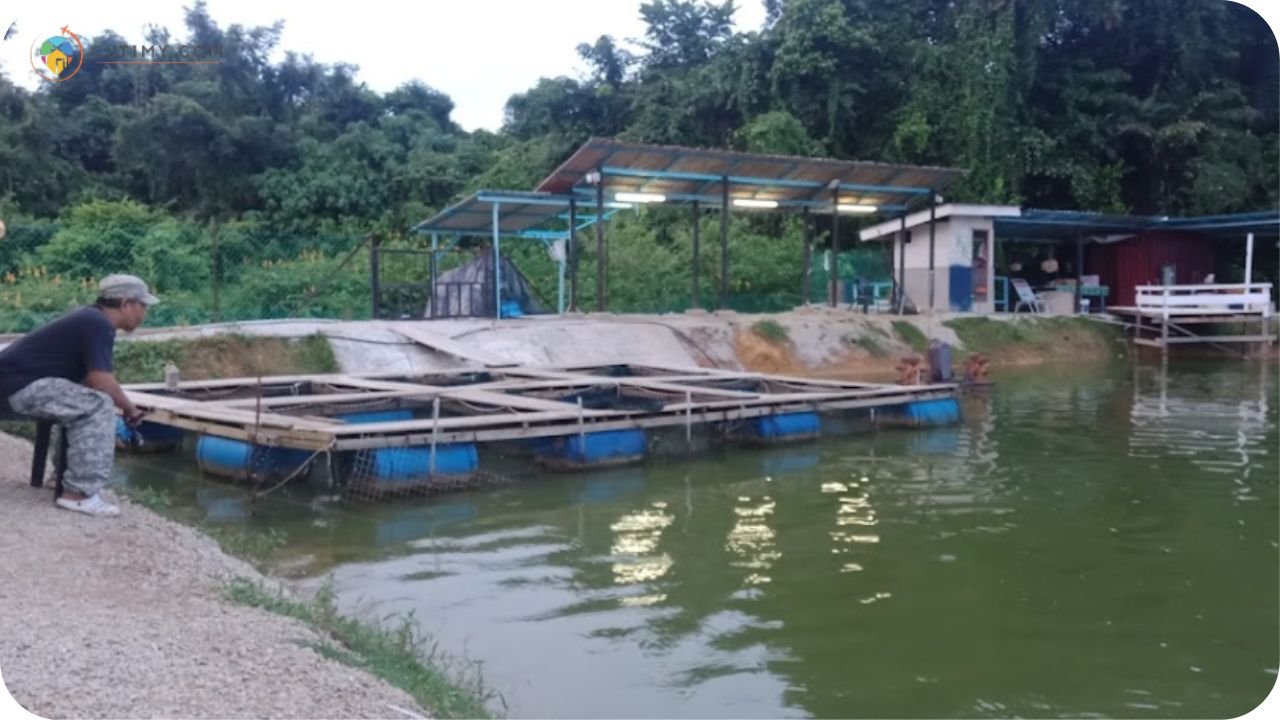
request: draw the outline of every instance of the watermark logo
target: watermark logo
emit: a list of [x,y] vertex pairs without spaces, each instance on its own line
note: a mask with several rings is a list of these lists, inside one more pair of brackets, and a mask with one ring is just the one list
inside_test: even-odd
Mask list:
[[81,38],[64,25],[61,29],[61,34],[33,42],[31,54],[32,67],[41,78],[52,83],[64,82],[75,76],[84,64],[85,51]]
[[91,50],[91,62],[103,64],[216,64],[222,62],[224,48],[218,45],[171,44],[154,44],[150,45],[118,45],[104,46],[94,45]]
[[[46,81],[53,83],[65,82],[75,76],[86,65],[207,65],[223,63],[225,48],[221,45],[174,43],[145,44],[147,45],[93,43],[90,39],[77,34],[64,25],[58,35],[36,39],[31,46],[31,65],[36,74]],[[16,32],[16,23],[5,34],[5,40]]]

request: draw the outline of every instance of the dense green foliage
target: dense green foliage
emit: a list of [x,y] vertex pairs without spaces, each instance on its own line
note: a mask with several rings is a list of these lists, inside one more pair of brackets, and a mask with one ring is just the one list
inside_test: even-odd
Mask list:
[[[768,0],[769,22],[757,32],[734,32],[732,3],[650,0],[640,8],[647,29],[638,47],[604,36],[577,47],[587,69],[581,77],[548,78],[509,99],[503,130],[464,132],[451,120],[452,100],[418,80],[381,95],[358,82],[353,66],[329,66],[290,52],[281,63],[268,60],[282,28],[217,27],[200,1],[186,15],[185,39],[226,48],[221,65],[88,66],[75,80],[29,93],[0,76],[0,215],[11,231],[0,243],[0,297],[5,329],[25,329],[82,297],[87,279],[125,268],[154,279],[167,300],[153,323],[290,315],[368,317],[367,253],[336,272],[343,256],[373,231],[402,244],[412,223],[479,187],[529,189],[588,136],[968,168],[950,199],[1155,214],[1221,213],[1277,206],[1280,73],[1275,39],[1264,22],[1244,6],[1217,0],[894,0]],[[688,304],[688,216],[656,209],[611,225],[609,300],[614,310],[678,309]],[[779,217],[734,218],[730,285],[745,310],[785,307],[799,299],[800,227]],[[520,265],[545,295],[555,296],[554,269],[542,247],[516,249]],[[704,263],[704,304],[718,292],[718,263]],[[710,216],[704,229],[704,252],[717,252],[718,221]],[[873,275],[884,270],[845,268],[879,259],[843,258],[845,271]],[[90,47],[128,42],[109,31],[88,41]],[[591,273],[584,271],[583,306],[592,305]],[[147,41],[164,42],[170,32],[155,28]],[[594,266],[589,246],[582,266]]]

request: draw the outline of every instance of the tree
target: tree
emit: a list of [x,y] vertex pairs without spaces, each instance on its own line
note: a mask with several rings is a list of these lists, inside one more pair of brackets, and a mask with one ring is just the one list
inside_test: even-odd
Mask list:
[[448,95],[433,88],[420,81],[412,81],[402,85],[387,95],[385,105],[388,111],[394,115],[415,115],[427,118],[434,122],[440,130],[455,134],[459,129],[451,119],[454,103]]
[[625,79],[630,67],[636,61],[631,53],[619,47],[611,36],[603,35],[598,38],[594,44],[580,43],[577,48],[578,55],[589,64],[593,71],[593,81],[616,89],[620,87]]
[[644,47],[650,51],[644,62],[647,69],[660,69],[674,67],[687,67],[706,62],[732,35],[732,18],[735,8],[732,0],[727,0],[719,5],[688,0],[651,0],[641,6],[641,15],[646,24]]
[[736,148],[750,152],[806,156],[820,156],[824,154],[820,145],[808,135],[803,125],[796,117],[785,111],[773,111],[754,118],[733,134]]

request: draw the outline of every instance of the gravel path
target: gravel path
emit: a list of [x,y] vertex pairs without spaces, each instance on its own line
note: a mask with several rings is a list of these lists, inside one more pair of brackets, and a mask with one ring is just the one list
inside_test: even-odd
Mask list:
[[118,518],[96,519],[54,508],[51,489],[33,489],[27,484],[30,444],[0,433],[0,663],[4,684],[21,705],[42,717],[327,718],[410,717],[423,712],[408,695],[367,674],[329,660],[304,645],[320,640],[316,633],[298,621],[223,601],[217,590],[220,579],[237,576],[262,578],[252,567],[223,553],[211,539],[125,500]]

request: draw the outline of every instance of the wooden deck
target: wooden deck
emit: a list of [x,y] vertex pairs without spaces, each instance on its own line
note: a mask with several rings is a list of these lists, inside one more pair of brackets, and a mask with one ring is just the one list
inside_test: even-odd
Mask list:
[[[1106,311],[1134,324],[1134,344],[1167,350],[1170,345],[1185,344],[1247,344],[1276,342],[1276,338],[1269,327],[1273,309],[1270,284],[1250,283],[1246,284],[1229,284],[1138,286],[1135,306],[1111,306]],[[1241,332],[1199,333],[1186,326],[1208,327],[1238,325]]]
[[[604,367],[511,367],[453,371],[421,376],[398,374],[352,375],[307,375],[181,382],[175,391],[160,384],[131,384],[125,388],[135,405],[149,412],[149,420],[196,432],[270,446],[335,451],[456,442],[488,442],[624,429],[699,425],[790,412],[874,408],[955,396],[955,384],[907,386],[821,380],[699,368],[624,365]],[[334,416],[350,413],[407,409],[414,411],[415,419],[349,425]],[[580,398],[585,395],[612,407],[586,408]]]

